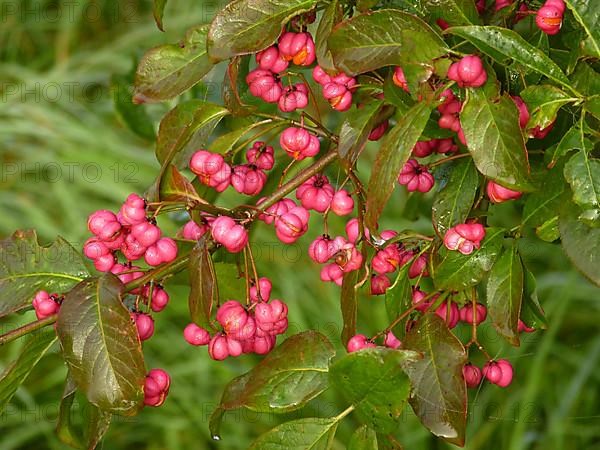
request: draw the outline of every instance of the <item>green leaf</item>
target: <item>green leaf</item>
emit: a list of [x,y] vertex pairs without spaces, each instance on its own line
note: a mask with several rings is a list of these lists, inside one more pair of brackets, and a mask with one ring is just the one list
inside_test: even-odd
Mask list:
[[415,413],[421,421],[433,434],[459,446],[464,445],[467,409],[467,395],[462,370],[467,360],[465,349],[461,343],[447,327],[446,322],[435,314],[426,314],[417,323],[407,335],[404,341],[404,348],[424,354],[422,359],[407,365],[406,370],[412,385],[412,393],[409,401]]
[[535,230],[537,236],[541,239],[546,242],[554,242],[560,237],[560,233],[558,225],[558,215],[556,215],[544,222],[539,226]]
[[581,25],[589,37],[586,41],[593,53],[595,57],[600,58],[600,4],[595,0],[566,0],[567,5],[572,12],[575,18]]
[[568,89],[572,90],[569,80],[556,63],[543,52],[525,40],[517,33],[509,29],[493,26],[465,26],[448,28],[445,32],[459,36],[467,40],[484,53],[503,65],[508,65],[511,60],[528,70],[535,71],[564,86]]
[[353,271],[344,275],[342,285],[340,297],[340,306],[342,314],[343,324],[341,338],[343,345],[346,345],[350,338],[356,334],[356,327],[358,308],[358,295],[357,291],[358,275],[358,271]]
[[457,251],[452,251],[448,250],[444,247],[440,249],[439,254],[441,261],[436,265],[434,265],[433,275],[435,287],[440,290],[461,291],[479,283],[492,268],[501,250],[505,230],[502,228],[487,228],[485,237],[479,249],[475,250],[469,255],[464,255]]
[[577,100],[577,98],[573,98],[559,88],[551,85],[532,85],[521,91],[520,96],[526,104],[530,114],[530,118],[527,127],[529,130],[538,126],[542,129],[545,128],[555,121],[559,109],[563,106]]
[[163,23],[163,19],[164,11],[167,1],[168,0],[153,0],[153,15],[157,26],[159,30],[164,31]]
[[585,110],[590,113],[595,117],[600,120],[600,95],[597,95],[587,98],[584,105]]
[[382,433],[391,433],[396,429],[410,392],[410,383],[408,377],[403,370],[403,365],[418,360],[418,355],[413,352],[395,350],[382,348],[366,349],[345,355],[330,367],[330,382],[354,408],[354,410],[363,422]]
[[585,149],[581,149],[569,159],[564,168],[564,174],[565,178],[570,185],[573,193],[573,201],[582,207],[595,208],[600,207],[600,160],[591,158]]
[[483,175],[507,187],[522,191],[528,191],[532,189],[530,182],[530,171],[527,153],[523,136],[519,124],[518,110],[510,97],[506,94],[499,98],[488,97],[483,89],[475,89],[469,88],[467,98],[460,115],[461,122],[468,147],[477,168]]
[[460,223],[464,223],[472,209],[479,183],[479,176],[472,159],[469,158],[451,162],[443,167],[441,175],[442,179],[437,182],[439,187],[435,194],[432,209],[432,216],[433,224],[439,235],[443,235],[450,228]]
[[281,33],[283,25],[287,23],[291,18],[299,14],[310,10],[317,4],[317,0],[233,0],[215,16],[210,26],[207,43],[209,56],[215,62],[221,61],[239,55],[254,53],[263,49],[274,43]]
[[389,9],[356,16],[337,25],[329,37],[328,42],[335,66],[350,75],[354,75],[392,65],[406,66],[410,65],[419,66],[432,66],[433,60],[446,54],[448,50],[444,42],[434,30],[422,20],[415,16],[402,11]]
[[478,12],[475,6],[475,2],[470,0],[425,0],[424,5],[434,16],[436,18],[443,18],[450,26],[480,24],[481,20]]
[[501,254],[491,271],[486,285],[487,301],[489,316],[497,332],[515,346],[519,346],[518,320],[520,316],[524,283],[523,268],[521,260],[515,246],[512,247]]
[[190,281],[190,290],[188,302],[191,320],[200,326],[207,328],[212,328],[211,320],[212,308],[219,303],[219,293],[216,275],[214,265],[210,254],[208,235],[200,239],[190,255],[190,261],[188,266]]
[[[62,442],[76,448],[81,448],[94,449],[100,441],[109,428],[112,417],[110,413],[104,412],[88,402],[84,399],[78,398],[74,404],[77,391],[75,383],[68,374],[59,410],[59,417],[56,430],[57,435]],[[73,416],[82,418],[83,422],[83,428],[81,431],[72,420]],[[74,406],[79,406],[79,410],[74,411]],[[85,440],[86,444],[82,444]]]
[[532,272],[530,271],[524,266],[524,299],[521,314],[521,318],[527,326],[535,328],[547,329],[548,325],[545,316],[545,314],[539,302],[537,291],[537,287],[536,280]]
[[245,103],[245,99],[249,94],[249,87],[245,80],[246,77],[249,72],[249,68],[250,56],[234,57],[229,64],[225,72],[222,93],[223,103],[234,116],[246,116],[252,113],[257,107]]
[[123,304],[120,297],[123,285],[115,275],[107,274],[100,278],[92,278],[84,280],[67,293],[58,314],[57,331],[65,361],[77,386],[86,396],[89,402],[106,412],[128,415],[133,415],[143,406],[143,388],[146,372],[138,333],[127,309]]
[[355,162],[367,143],[369,134],[376,125],[379,119],[379,113],[383,104],[381,101],[376,101],[366,105],[362,108],[349,111],[345,116],[340,128],[339,135],[339,141],[337,149],[340,157],[349,167]]
[[391,321],[395,320],[398,316],[412,305],[412,293],[410,281],[408,273],[411,264],[405,264],[399,271],[395,281],[387,290],[385,294],[385,303],[388,319]]
[[40,360],[56,341],[56,335],[53,328],[51,327],[36,332],[29,337],[17,359],[9,366],[5,370],[0,377],[0,411],[4,410],[14,395],[17,390],[26,379]]
[[552,158],[549,165],[554,166],[558,160],[564,156],[572,150],[577,149],[584,151],[593,148],[593,144],[585,137],[582,120],[581,120],[570,128],[563,136],[551,154]]
[[125,75],[114,75],[111,79],[111,89],[115,110],[120,119],[127,127],[131,131],[143,139],[154,141],[156,137],[152,120],[143,106],[134,104],[131,95],[133,78]]
[[147,51],[140,61],[136,71],[134,96],[132,102],[137,103],[157,102],[171,99],[179,95],[199,82],[213,67],[208,58],[206,48],[207,25],[199,25],[188,30],[183,40],[177,44],[169,44],[158,46]]
[[549,171],[543,171],[541,175],[541,185],[539,189],[526,196],[522,217],[521,227],[527,226],[536,228],[540,227],[553,218],[557,216],[562,203],[566,185],[562,172],[562,167],[556,167]]
[[75,398],[77,387],[70,375],[68,373],[60,404],[56,433],[60,441],[72,447],[79,448],[84,448],[82,437],[72,422],[72,410]]
[[579,216],[582,211],[575,205],[570,202],[566,202],[561,208],[559,218],[559,224],[561,243],[565,252],[576,268],[595,284],[600,286],[600,260],[598,256],[600,253],[600,228],[594,228],[587,225],[579,220]]
[[40,290],[46,290],[52,292],[63,293],[89,275],[81,255],[65,240],[59,236],[52,244],[45,246],[39,246],[35,230],[18,230],[10,237],[0,241],[0,317],[23,309],[30,306],[35,293]]
[[352,435],[350,441],[348,445],[347,450],[378,450],[377,433],[365,424],[357,429]]
[[323,13],[319,22],[315,37],[315,52],[319,66],[328,71],[336,72],[331,53],[329,49],[327,40],[334,26],[343,19],[343,9],[338,0],[331,0],[331,1]]
[[224,412],[243,407],[256,412],[283,413],[297,410],[328,388],[329,361],[336,354],[332,345],[324,335],[314,331],[308,331],[290,337],[277,347],[250,371],[232,380],[225,388],[219,405],[212,415],[210,421],[210,430],[212,435],[218,435],[220,426]]
[[367,210],[365,218],[366,226],[372,230],[377,229],[377,222],[397,182],[397,178],[402,168],[408,159],[427,122],[431,113],[431,107],[423,101],[415,105],[406,113],[383,139],[373,167],[367,190]]
[[287,450],[329,450],[332,446],[339,419],[335,417],[329,418],[305,418],[286,422],[276,427],[265,433],[255,440],[249,448],[251,450],[281,450],[284,448]]
[[160,124],[156,148],[156,157],[163,167],[172,162],[177,165],[188,164],[190,155],[183,151],[190,147],[194,150],[205,146],[208,138],[220,120],[229,113],[226,109],[218,105],[200,100],[190,100],[179,104],[163,117]]
[[174,165],[170,164],[166,170],[160,182],[160,192],[159,190],[160,201],[195,202],[201,200],[191,182],[183,175],[179,171]]
[[589,96],[597,95],[600,90],[600,73],[593,69],[590,64],[580,62],[576,67],[571,76],[573,86],[580,91]]

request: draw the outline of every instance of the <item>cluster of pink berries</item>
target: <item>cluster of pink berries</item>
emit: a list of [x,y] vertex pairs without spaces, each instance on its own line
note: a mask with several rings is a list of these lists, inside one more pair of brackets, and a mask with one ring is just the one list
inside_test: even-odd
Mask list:
[[288,312],[287,305],[280,300],[270,298],[272,287],[271,281],[263,277],[258,282],[258,286],[253,286],[250,291],[251,306],[246,307],[234,300],[230,300],[221,305],[217,311],[216,318],[222,329],[211,337],[207,330],[193,323],[189,324],[184,330],[184,337],[187,342],[195,346],[208,345],[208,351],[211,358],[215,360],[223,360],[230,356],[235,357],[246,353],[267,354],[274,348],[277,336],[286,332],[288,325]]
[[467,387],[474,388],[478,386],[484,377],[491,383],[503,387],[508,387],[512,382],[514,371],[510,362],[505,359],[501,359],[494,361],[489,361],[484,365],[482,369],[469,363],[463,367],[463,374]]
[[37,319],[40,320],[44,319],[58,313],[62,299],[58,294],[48,294],[48,292],[42,290],[37,292],[34,297],[32,303]]
[[303,82],[284,87],[279,78],[279,74],[288,68],[290,61],[299,66],[310,66],[316,59],[314,43],[311,35],[305,32],[301,33],[285,32],[280,37],[278,43],[256,54],[256,60],[258,67],[247,75],[246,79],[250,92],[256,97],[262,98],[266,103],[278,103],[279,109],[283,112],[290,112],[307,107],[308,102],[308,88]]
[[466,140],[460,123],[459,114],[462,108],[462,102],[459,101],[451,90],[448,89],[442,92],[441,97],[444,101],[437,108],[441,115],[438,121],[439,128],[449,129],[457,133],[459,139],[462,144],[466,146]]
[[320,277],[323,282],[333,282],[340,286],[342,285],[344,274],[357,270],[361,267],[364,258],[352,240],[343,236],[337,236],[333,239],[326,235],[322,235],[313,241],[309,247],[308,254],[313,261],[319,264],[324,264],[321,270]]
[[312,74],[315,81],[322,86],[322,96],[328,101],[332,108],[340,112],[347,111],[352,106],[352,93],[355,91],[356,79],[343,73],[331,76],[324,71],[318,64],[313,70]]
[[565,4],[563,0],[546,0],[543,6],[537,11],[536,18],[536,23],[540,30],[549,35],[555,35],[561,30],[563,16],[565,9]]
[[[445,321],[449,329],[455,328],[460,321],[470,325],[478,325],[487,319],[487,308],[483,305],[476,302],[475,308],[469,303],[460,308],[453,300],[448,300],[441,303],[434,311],[439,317]],[[422,312],[427,312],[439,297],[439,293],[430,297],[417,286],[412,290],[412,302],[416,310]]]
[[458,149],[458,147],[451,138],[446,138],[444,139],[434,139],[426,141],[420,141],[413,147],[412,153],[415,157],[422,158],[428,157],[430,155],[435,152],[441,154],[450,154],[455,153]]
[[484,85],[487,80],[487,74],[483,66],[483,63],[480,57],[475,55],[469,55],[464,57],[459,61],[452,64],[449,68],[447,76],[450,80],[456,81],[460,87],[479,87]]
[[121,208],[118,214],[105,210],[96,211],[89,216],[88,223],[88,230],[95,235],[86,241],[83,250],[85,255],[94,261],[95,268],[102,272],[120,273],[113,268],[118,264],[116,253],[118,249],[129,263],[143,258],[148,265],[155,266],[170,262],[177,257],[177,246],[174,240],[166,237],[161,237],[161,230],[152,219],[148,219],[146,215],[146,204],[144,199],[135,194],[130,194]]

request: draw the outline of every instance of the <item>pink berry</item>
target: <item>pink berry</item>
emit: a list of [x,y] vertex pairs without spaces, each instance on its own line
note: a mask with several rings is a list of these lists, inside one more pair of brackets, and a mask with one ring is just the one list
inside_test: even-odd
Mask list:
[[486,320],[487,314],[487,310],[485,306],[479,303],[476,303],[475,312],[473,309],[473,305],[469,303],[460,308],[460,320],[466,323],[478,325]]
[[429,296],[418,288],[418,287],[412,289],[412,302],[416,307],[418,311],[424,312],[434,303],[438,296],[438,295],[433,296],[428,300],[424,300]]
[[469,363],[463,367],[463,376],[465,380],[466,384],[468,388],[474,388],[478,386],[481,382],[482,378],[482,372],[480,368]]
[[385,294],[386,290],[391,286],[391,282],[386,275],[373,275],[371,279],[371,295],[381,295]]
[[116,263],[115,257],[112,253],[107,255],[101,256],[94,260],[94,265],[96,269],[101,272],[109,272],[113,268]]
[[289,62],[284,59],[276,46],[272,46],[256,54],[256,61],[260,69],[268,70],[274,73],[279,73],[288,68]]
[[317,263],[322,264],[326,262],[330,259],[332,255],[331,248],[331,239],[327,236],[323,235],[318,237],[311,243],[309,247],[308,252],[310,258]]
[[485,236],[485,229],[481,224],[474,223],[470,224],[461,224],[451,228],[447,231],[444,237],[444,244],[448,250],[456,250],[465,255],[471,254],[474,250],[479,248],[483,239]]
[[513,368],[509,361],[505,359],[500,359],[496,362],[502,371],[502,375],[500,379],[496,384],[501,387],[506,387],[510,385],[512,381],[514,372]]
[[359,226],[359,222],[357,218],[353,218],[346,223],[345,230],[348,237],[348,241],[355,244],[358,240],[360,236],[364,235],[368,240],[370,237],[369,230],[365,228],[363,233],[360,232]]
[[530,137],[532,137],[536,139],[543,139],[552,131],[555,122],[551,122],[546,128],[541,129],[539,125],[530,131]]
[[520,198],[523,194],[520,192],[511,190],[500,185],[492,181],[488,181],[487,188],[487,194],[491,202],[496,203],[500,203]]
[[347,346],[347,351],[350,353],[358,351],[367,348],[372,348],[376,347],[376,345],[368,341],[367,337],[362,334],[358,334],[349,339]]
[[482,60],[477,56],[464,56],[458,64],[457,70],[460,78],[465,85],[469,85],[479,78],[484,70]]
[[231,184],[237,192],[247,195],[253,196],[259,194],[262,190],[267,180],[267,176],[262,170],[250,165],[240,165],[234,167],[231,177]]
[[332,199],[330,208],[335,214],[339,216],[343,216],[351,214],[354,208],[354,201],[346,190],[341,189],[336,192],[335,193]]
[[335,282],[338,286],[342,286],[343,277],[344,273],[338,264],[334,263],[330,263],[325,266],[321,269],[320,275],[320,279],[325,282],[329,282],[330,281]]
[[283,92],[278,101],[278,106],[281,112],[292,112],[296,110],[305,108],[308,104],[308,88],[302,83],[298,83],[298,84],[284,88]]
[[279,50],[282,57],[287,60],[291,60],[295,65],[310,66],[316,59],[315,47],[312,37],[309,33],[302,33],[284,32],[280,38],[278,44]]
[[407,92],[409,92],[408,85],[403,71],[401,67],[395,67],[394,72],[393,79],[393,83]]
[[323,86],[322,93],[325,99],[327,99],[333,109],[341,112],[346,111],[351,108],[352,102],[352,93],[345,85],[336,83],[332,81]]
[[99,210],[90,215],[88,219],[88,230],[103,240],[108,240],[114,237],[121,229],[121,225],[117,219],[116,215],[110,211],[104,210]]
[[410,159],[404,166],[398,177],[399,184],[406,185],[409,192],[416,191],[424,193],[428,192],[434,186],[434,179],[426,167],[421,165],[415,159]]
[[529,327],[520,319],[519,318],[518,325],[518,331],[521,332],[531,333],[531,332],[535,331],[535,329],[531,327]]
[[[265,277],[261,277],[258,282],[258,286],[255,284],[250,287],[249,295],[251,302],[256,302],[263,301],[268,302],[270,299],[272,288],[272,284],[270,280]],[[260,290],[260,296],[258,295]]]
[[237,253],[243,250],[243,248],[248,244],[248,233],[244,227],[238,224],[231,218],[227,216],[220,216],[211,223],[211,233],[214,240],[224,246],[230,253]]
[[318,139],[303,128],[289,127],[280,134],[280,145],[285,150],[288,155],[297,160],[302,160],[308,157],[316,156],[320,149],[320,143]]
[[288,323],[287,319],[288,309],[286,304],[279,300],[275,299],[268,303],[265,302],[257,303],[255,309],[255,314],[254,318],[256,325],[258,331],[259,328],[262,332],[270,334],[283,334],[287,329]]
[[137,313],[131,313],[131,316],[136,326],[140,340],[144,341],[150,338],[154,333],[154,320],[149,314]]
[[294,242],[305,233],[308,229],[309,212],[303,206],[295,206],[287,212],[275,219],[275,226],[276,236],[283,242],[289,244]]
[[131,226],[146,221],[146,210],[145,212],[146,205],[145,200],[133,192],[127,198],[121,208],[117,217],[121,224]]
[[537,11],[536,20],[536,24],[541,31],[549,35],[553,35],[557,34],[560,30],[562,25],[562,14],[561,10],[552,4],[547,3]]
[[209,230],[209,226],[205,224],[199,224],[192,220],[189,220],[184,226],[182,231],[182,235],[184,239],[191,240],[198,240]]
[[483,367],[482,372],[483,376],[485,376],[488,381],[493,384],[498,384],[502,377],[502,370],[500,366],[494,361],[488,361]]
[[554,7],[558,9],[561,15],[564,14],[566,7],[564,0],[546,0],[545,5],[546,6],[550,6]]
[[152,298],[150,304],[152,311],[157,312],[161,312],[167,305],[170,299],[169,295],[166,290],[158,286],[154,286],[152,293]]
[[371,131],[368,137],[368,140],[373,141],[377,141],[383,137],[389,126],[389,120],[386,119],[386,120],[382,122],[374,128]]
[[421,141],[417,142],[413,148],[412,153],[415,157],[424,158],[432,154],[436,147],[436,143],[434,139],[429,141]]
[[331,76],[326,73],[319,65],[318,65],[314,67],[312,74],[314,79],[318,84],[323,85],[327,84],[327,83],[331,82]]
[[392,244],[387,246],[383,249],[378,251],[377,252],[372,259],[371,263],[373,271],[378,274],[384,274],[393,272],[399,267],[401,255],[397,246]]
[[335,191],[329,182],[328,178],[324,175],[319,174],[312,177],[301,185],[296,192],[296,197],[301,203],[304,208],[322,213],[326,211],[330,207]]
[[249,164],[256,166],[259,169],[267,171],[272,169],[274,165],[274,151],[273,147],[267,145],[261,141],[256,141],[253,145],[246,153],[246,158]]
[[153,224],[149,222],[145,221],[134,225],[131,228],[131,234],[142,246],[148,247],[155,244],[159,240],[161,236],[161,232],[160,228]]
[[402,346],[402,342],[394,335],[392,331],[388,331],[385,336],[384,345],[389,348],[396,349],[400,348]]
[[149,406],[157,407],[163,404],[168,394],[171,381],[169,375],[163,369],[151,369],[146,376],[144,387],[144,403]]
[[220,334],[216,334],[210,340],[208,349],[209,355],[212,359],[219,361],[226,359],[229,355],[228,343],[226,336]]
[[190,344],[196,346],[200,346],[207,345],[210,340],[210,336],[207,330],[199,326],[194,323],[189,323],[185,328],[183,333],[186,341]]
[[203,184],[213,188],[218,192],[222,192],[229,186],[231,177],[231,168],[224,160],[222,155],[209,152],[205,150],[200,150],[194,153],[190,161],[190,169],[197,176],[199,181]]
[[448,328],[452,329],[458,324],[460,317],[459,309],[456,303],[449,301],[441,304],[434,312],[441,318],[446,321]]

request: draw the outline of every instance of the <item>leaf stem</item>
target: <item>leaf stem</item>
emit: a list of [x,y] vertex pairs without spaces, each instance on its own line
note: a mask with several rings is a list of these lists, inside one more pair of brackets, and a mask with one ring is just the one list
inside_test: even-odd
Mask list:
[[24,325],[20,327],[10,331],[4,334],[0,335],[0,346],[4,345],[17,339],[54,323],[57,319],[57,315],[55,314],[44,319],[38,320]]
[[454,155],[435,161],[427,166],[430,168],[443,164],[452,160],[454,160],[470,156],[470,154],[468,153],[462,153]]

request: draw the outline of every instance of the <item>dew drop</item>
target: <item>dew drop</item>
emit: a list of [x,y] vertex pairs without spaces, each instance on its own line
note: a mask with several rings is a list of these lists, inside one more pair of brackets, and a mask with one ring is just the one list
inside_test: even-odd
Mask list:
[[221,439],[222,438],[218,435],[213,435],[212,438],[214,441],[220,441]]

